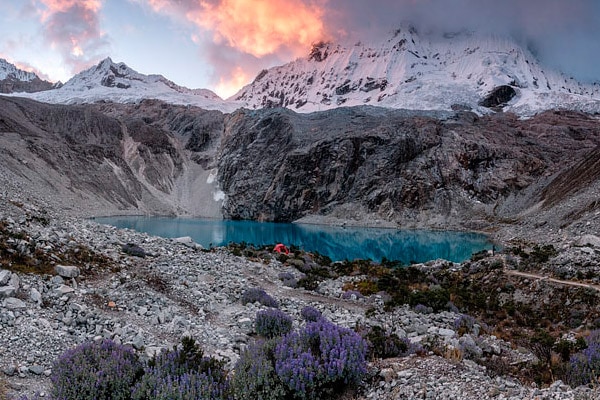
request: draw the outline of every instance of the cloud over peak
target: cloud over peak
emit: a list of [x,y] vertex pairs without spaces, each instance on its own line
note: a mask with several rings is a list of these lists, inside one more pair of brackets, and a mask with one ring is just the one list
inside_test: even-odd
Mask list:
[[45,40],[60,53],[65,63],[69,65],[73,72],[78,72],[96,61],[103,56],[108,44],[107,36],[101,29],[99,16],[102,6],[102,0],[37,0],[40,5],[39,12],[39,17]]

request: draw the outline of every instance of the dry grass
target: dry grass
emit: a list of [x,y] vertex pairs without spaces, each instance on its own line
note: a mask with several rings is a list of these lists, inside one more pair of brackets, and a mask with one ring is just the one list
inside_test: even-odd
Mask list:
[[6,381],[1,377],[0,378],[0,400],[8,400],[8,390]]
[[448,346],[450,347],[447,347],[444,353],[444,358],[454,363],[458,363],[462,361],[463,357],[463,352],[458,348],[452,346]]

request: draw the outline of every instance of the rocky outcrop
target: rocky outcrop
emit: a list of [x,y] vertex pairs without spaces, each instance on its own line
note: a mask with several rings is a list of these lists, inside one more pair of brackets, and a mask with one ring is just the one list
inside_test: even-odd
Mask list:
[[[362,209],[384,220],[415,226],[421,221],[442,227],[456,220],[468,221],[493,216],[495,207],[507,214],[515,213],[515,209],[502,209],[505,199],[542,183],[545,178],[560,170],[596,146],[600,138],[600,127],[592,117],[571,113],[545,113],[528,120],[520,120],[511,114],[478,117],[471,113],[441,114],[408,112],[361,107],[350,109],[340,109],[308,115],[300,115],[284,109],[235,112],[227,121],[219,155],[219,182],[227,197],[223,207],[226,218],[280,221],[292,221],[309,214],[325,214],[348,213],[348,204],[353,210]],[[519,207],[524,208],[538,199],[535,194],[521,200]]]
[[505,105],[517,95],[517,93],[514,88],[508,85],[500,85],[502,86],[495,87],[480,103],[481,106],[489,108],[501,107]]
[[49,90],[54,89],[61,86],[53,83],[36,78],[30,81],[22,81],[14,77],[10,76],[5,79],[0,80],[0,93],[20,93],[22,92],[31,93]]

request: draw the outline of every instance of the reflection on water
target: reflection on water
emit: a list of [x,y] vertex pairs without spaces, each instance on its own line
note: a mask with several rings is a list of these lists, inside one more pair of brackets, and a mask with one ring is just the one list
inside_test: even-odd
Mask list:
[[226,245],[231,242],[237,243],[244,242],[258,246],[279,243],[296,246],[307,251],[318,252],[329,257],[335,261],[339,260],[368,259],[380,261],[385,257],[389,260],[398,260],[406,264],[413,262],[421,262],[441,258],[456,262],[464,261],[474,253],[484,249],[492,249],[492,243],[483,235],[473,233],[411,230],[379,229],[375,228],[335,227],[318,225],[267,223],[248,221],[238,221],[153,217],[126,216],[128,217],[114,217],[96,218],[96,222],[115,226],[119,228],[128,228],[158,236],[171,237],[191,236],[195,241],[205,247]]

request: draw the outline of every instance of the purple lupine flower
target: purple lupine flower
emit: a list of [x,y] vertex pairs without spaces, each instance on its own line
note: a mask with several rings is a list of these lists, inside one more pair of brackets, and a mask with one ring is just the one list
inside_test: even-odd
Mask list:
[[255,328],[257,333],[265,337],[270,338],[281,336],[291,331],[293,322],[291,317],[279,310],[274,308],[268,308],[270,309],[258,311],[256,315]]
[[256,288],[250,288],[245,290],[241,297],[241,301],[243,305],[250,303],[258,302],[263,305],[267,307],[278,308],[278,304],[276,300],[268,294],[262,289]]

